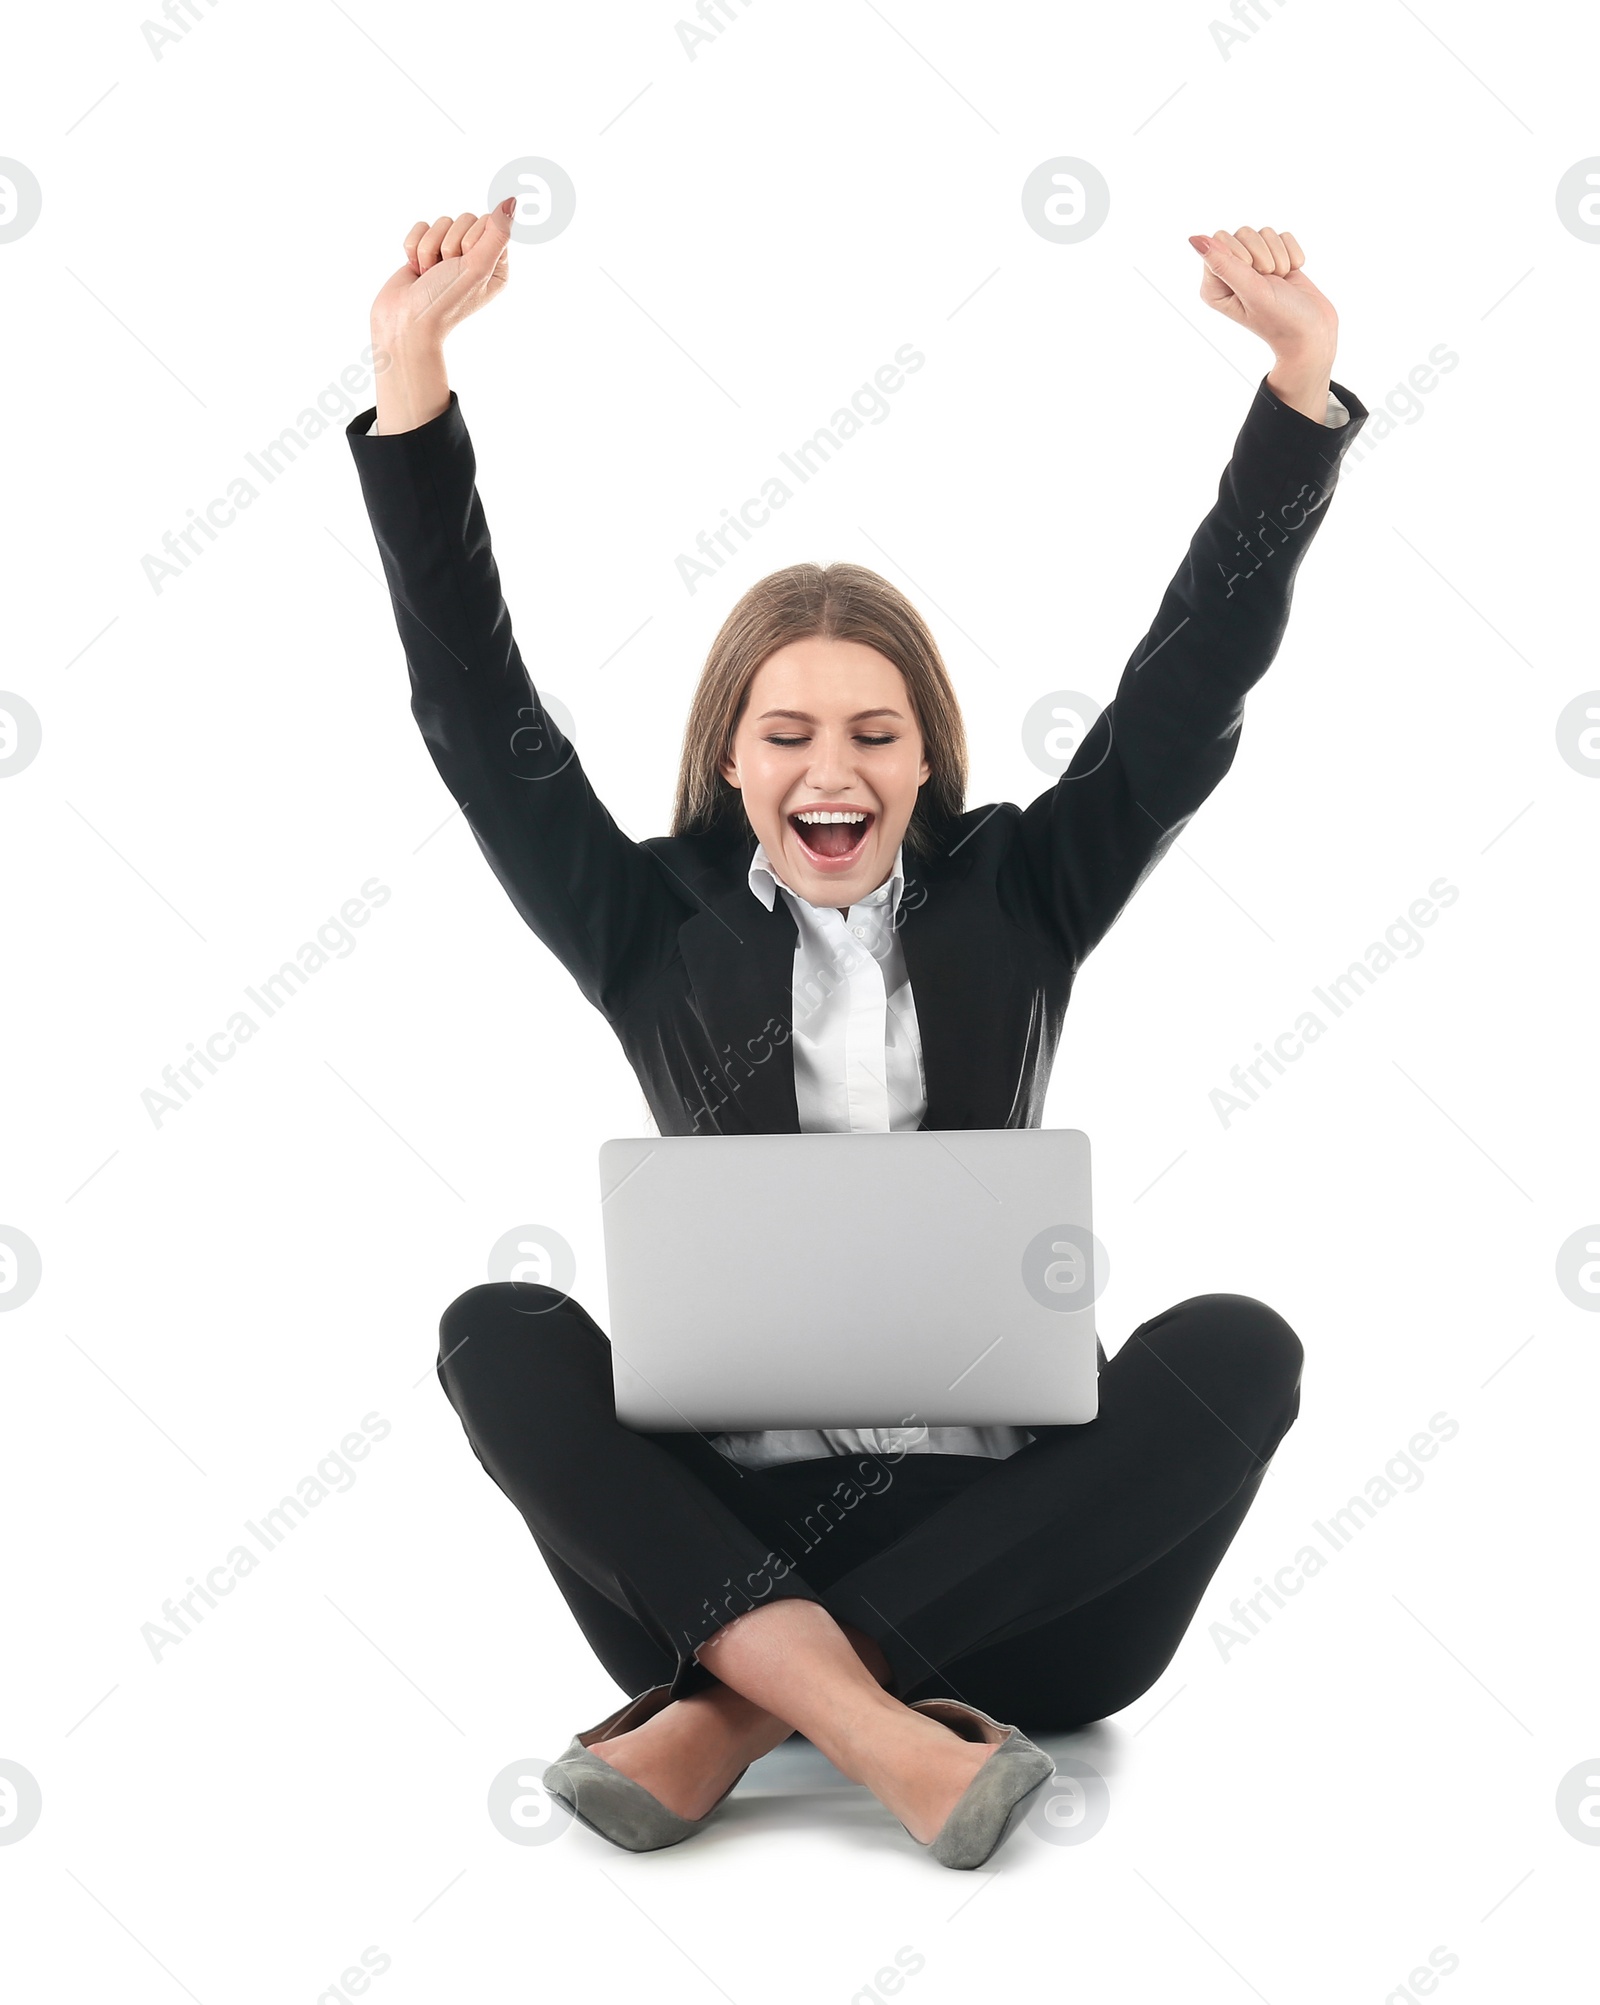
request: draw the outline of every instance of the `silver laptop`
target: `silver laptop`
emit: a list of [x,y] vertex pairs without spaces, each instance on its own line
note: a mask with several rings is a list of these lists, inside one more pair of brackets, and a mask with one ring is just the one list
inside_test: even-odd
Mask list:
[[613,1139],[599,1153],[617,1418],[646,1431],[925,1425],[1048,1425],[1091,1421],[1098,1411],[1098,1363],[1093,1303],[1106,1277],[1091,1230],[1089,1139],[1080,1130],[1009,1129]]

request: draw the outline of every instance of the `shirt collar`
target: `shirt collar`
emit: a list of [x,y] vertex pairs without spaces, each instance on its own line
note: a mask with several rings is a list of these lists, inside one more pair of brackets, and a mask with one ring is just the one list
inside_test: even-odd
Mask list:
[[[777,887],[781,886],[790,897],[803,904],[807,902],[778,876],[762,843],[758,840],[748,869],[748,881],[751,891],[770,912],[774,907]],[[856,905],[869,906],[888,904],[891,918],[896,917],[904,886],[904,843],[897,852],[893,871],[885,884],[856,901]]]

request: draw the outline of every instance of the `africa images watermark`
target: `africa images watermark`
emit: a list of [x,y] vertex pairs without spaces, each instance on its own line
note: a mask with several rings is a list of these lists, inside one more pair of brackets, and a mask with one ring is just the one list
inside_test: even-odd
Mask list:
[[[906,377],[923,368],[926,357],[907,342],[851,395],[849,404],[836,410],[829,422],[789,452],[776,455],[798,484],[805,484],[866,424],[879,425],[892,413],[887,397],[902,388]],[[776,473],[762,483],[759,495],[744,500],[737,512],[724,508],[722,523],[709,533],[703,529],[695,539],[701,558],[681,553],[676,560],[678,575],[692,597],[702,581],[713,577],[737,550],[734,534],[748,544],[754,531],[770,521],[772,513],[793,498],[794,490]]]
[[[372,911],[387,903],[393,893],[374,876],[362,884],[359,895],[344,901],[337,919],[330,915],[318,929],[315,939],[302,943],[294,960],[284,962],[274,974],[261,980],[258,986],[245,985],[245,993],[266,1019],[270,1019],[333,958],[347,959],[358,943],[349,928],[365,925]],[[146,1086],[140,1099],[157,1130],[169,1114],[181,1110],[206,1081],[195,1073],[198,1066],[211,1076],[262,1028],[248,1011],[239,1008],[229,1018],[225,1026],[207,1036],[203,1050],[191,1040],[188,1047],[191,1057],[163,1069],[162,1079],[167,1091]]]
[[893,1465],[913,1450],[914,1437],[925,1430],[912,1414],[896,1429],[883,1430],[901,1437],[896,1447],[877,1454],[849,1457],[849,1472],[840,1476],[829,1494],[818,1499],[797,1525],[785,1519],[799,1553],[786,1546],[766,1554],[758,1567],[749,1571],[737,1585],[731,1575],[724,1580],[720,1608],[706,1597],[697,1624],[698,1634],[686,1626],[682,1632],[683,1656],[691,1656],[702,1646],[713,1653],[724,1622],[749,1612],[798,1566],[799,1558],[814,1550],[824,1537],[869,1496],[884,1494],[893,1483]]
[[161,1664],[165,1652],[187,1638],[212,1610],[260,1565],[261,1557],[277,1549],[308,1516],[309,1512],[333,1493],[344,1493],[354,1486],[357,1471],[349,1465],[364,1460],[374,1445],[392,1433],[392,1424],[375,1411],[362,1416],[358,1431],[352,1430],[317,1462],[314,1471],[300,1479],[294,1495],[286,1495],[256,1520],[246,1520],[244,1527],[260,1553],[241,1541],[200,1579],[188,1575],[188,1592],[167,1599],[162,1606],[162,1621],[146,1621],[140,1632],[155,1661]]
[[870,1982],[865,1982],[850,1996],[849,2005],[883,2005],[883,2001],[894,1996],[904,1989],[906,1979],[920,1974],[926,1965],[926,1956],[909,1943],[895,1951],[894,1961],[879,1968]]
[[[1290,535],[1306,524],[1329,499],[1333,488],[1313,482],[1301,484],[1289,501],[1280,504],[1275,512],[1279,520],[1268,521],[1265,509],[1256,511],[1258,526],[1234,531],[1241,555],[1251,559],[1248,567],[1230,573],[1221,559],[1217,559],[1217,568],[1225,573],[1226,590],[1223,597],[1231,599],[1237,586],[1250,581],[1263,567],[1266,561],[1287,545]],[[1133,666],[1136,673],[1158,652],[1163,642]]]
[[262,484],[258,488],[246,473],[235,474],[222,495],[215,496],[202,510],[188,509],[189,521],[177,531],[165,530],[161,542],[162,555],[145,553],[140,567],[158,597],[169,582],[181,577],[218,537],[319,438],[335,426],[342,428],[360,409],[355,397],[368,394],[375,376],[390,365],[389,353],[368,346],[360,350],[358,360],[344,368],[335,384],[330,382],[291,424],[256,452],[248,451],[242,456]]
[[[1401,958],[1415,959],[1426,944],[1419,929],[1434,925],[1441,911],[1458,900],[1459,890],[1441,875],[1428,886],[1428,895],[1411,901],[1407,917],[1397,917],[1386,929],[1382,940],[1370,943],[1362,959],[1352,962],[1342,974],[1311,990],[1332,1021],[1342,1016]],[[1273,1083],[1273,1075],[1282,1076],[1331,1026],[1315,1010],[1307,1009],[1268,1046],[1257,1040],[1255,1059],[1233,1067],[1229,1077],[1233,1090],[1213,1088],[1208,1100],[1226,1130],[1235,1116],[1250,1109]]]
[[1282,11],[1283,0],[1251,0],[1232,0],[1231,10],[1232,26],[1228,21],[1213,19],[1208,26],[1213,47],[1224,62],[1230,61],[1236,47],[1244,46],[1254,39],[1264,25]]
[[[698,0],[697,12],[701,25],[681,18],[674,26],[679,44],[690,62],[696,61],[701,49],[712,45],[725,32],[726,26],[741,17],[740,9],[735,7],[734,0]],[[748,10],[752,0],[741,0],[742,9]]]
[[1413,366],[1403,383],[1398,383],[1369,412],[1368,423],[1344,457],[1343,465],[1359,464],[1399,430],[1411,428],[1425,416],[1426,408],[1420,399],[1438,387],[1440,376],[1450,374],[1460,363],[1459,355],[1441,341],[1429,351],[1425,362]]
[[162,20],[145,19],[140,25],[140,32],[146,48],[156,62],[162,61],[168,49],[179,46],[197,24],[215,10],[217,0],[208,0],[204,8],[195,0],[165,0]]
[[1368,1479],[1362,1490],[1324,1520],[1313,1521],[1312,1527],[1329,1551],[1309,1542],[1297,1550],[1292,1560],[1276,1570],[1270,1583],[1257,1574],[1255,1594],[1233,1600],[1229,1612],[1233,1622],[1212,1621],[1207,1631],[1226,1664],[1234,1650],[1254,1639],[1272,1618],[1271,1609],[1288,1607],[1287,1597],[1295,1595],[1330,1563],[1330,1557],[1348,1547],[1379,1511],[1402,1493],[1410,1494],[1421,1487],[1425,1476],[1418,1464],[1432,1461],[1440,1446],[1459,1433],[1459,1423],[1441,1410],[1429,1418],[1428,1431],[1413,1433],[1404,1449],[1397,1449],[1385,1463],[1381,1472]]

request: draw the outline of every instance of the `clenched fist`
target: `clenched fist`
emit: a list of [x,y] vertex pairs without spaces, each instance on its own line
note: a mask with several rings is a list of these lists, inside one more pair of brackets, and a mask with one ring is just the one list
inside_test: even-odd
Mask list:
[[1199,295],[1206,304],[1261,337],[1279,358],[1324,354],[1330,361],[1337,346],[1338,318],[1334,307],[1303,271],[1304,254],[1292,234],[1243,226],[1236,232],[1217,231],[1209,237],[1191,236],[1189,241],[1206,262]]
[[418,221],[407,234],[404,245],[408,260],[388,279],[373,302],[370,318],[375,341],[387,349],[440,344],[450,329],[499,293],[507,283],[509,234],[517,198],[512,196],[483,216],[468,211],[452,219],[443,215],[431,225]]

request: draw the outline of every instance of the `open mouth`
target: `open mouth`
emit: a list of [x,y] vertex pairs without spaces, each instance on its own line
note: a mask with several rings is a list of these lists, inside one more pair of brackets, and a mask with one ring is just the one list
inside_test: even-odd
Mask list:
[[819,870],[836,872],[849,869],[859,857],[876,818],[868,811],[852,810],[803,810],[789,815],[788,819],[807,858]]

